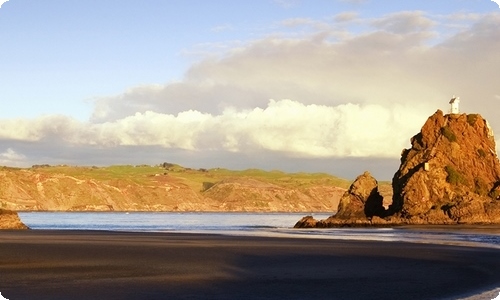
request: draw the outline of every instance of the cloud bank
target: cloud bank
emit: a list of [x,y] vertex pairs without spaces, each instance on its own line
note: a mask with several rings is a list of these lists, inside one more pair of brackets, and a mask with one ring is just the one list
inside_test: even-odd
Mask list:
[[5,3],[9,1],[10,0],[0,0],[0,9],[1,7],[4,3]]
[[[327,30],[318,31],[296,38],[273,36],[257,40],[214,57],[209,57],[192,66],[187,72],[183,80],[162,85],[134,87],[120,95],[100,99],[96,101],[92,121],[101,122],[117,120],[141,112],[151,111],[162,113],[175,114],[193,109],[205,113],[220,113],[229,107],[240,109],[264,108],[270,99],[289,99],[305,104],[316,104],[334,107],[343,104],[373,104],[389,107],[399,104],[414,106],[414,113],[429,115],[437,108],[447,109],[446,102],[453,94],[460,95],[466,110],[480,110],[484,107],[498,108],[498,103],[492,102],[499,93],[494,80],[499,63],[497,52],[499,48],[500,20],[499,14],[484,15],[471,25],[465,16],[439,16],[431,18],[420,12],[403,12],[372,20],[355,19],[347,23],[364,23],[372,27],[369,31],[358,33],[348,32],[346,26],[333,22]],[[450,29],[454,30],[453,34],[448,34]]]
[[[182,80],[161,85],[145,85],[131,88],[122,94],[96,99],[94,111],[88,122],[81,122],[66,116],[49,115],[33,119],[0,120],[0,139],[1,143],[42,143],[60,147],[115,149],[122,147],[154,147],[165,151],[184,150],[194,154],[206,151],[259,156],[278,154],[287,158],[321,159],[333,158],[398,159],[402,148],[409,146],[409,138],[418,132],[428,116],[438,109],[448,111],[448,102],[453,93],[461,97],[462,112],[479,113],[488,118],[495,132],[500,130],[500,124],[494,114],[500,107],[497,77],[500,66],[500,14],[431,15],[420,11],[406,11],[367,20],[355,13],[348,12],[333,16],[330,21],[298,20],[282,20],[282,31],[247,43],[241,43],[227,51],[211,54],[190,67]],[[16,152],[12,150],[1,155],[7,159]],[[61,154],[54,150],[53,157]]]
[[[370,104],[344,104],[336,106],[305,104],[290,100],[271,100],[265,108],[243,109],[228,108],[220,114],[214,115],[194,110],[184,111],[175,115],[146,111],[112,121],[95,124],[83,123],[65,116],[46,116],[30,120],[0,120],[0,139],[20,140],[33,142],[50,140],[54,143],[67,143],[77,146],[93,145],[101,147],[132,146],[155,146],[200,151],[212,150],[238,152],[275,151],[298,157],[365,157],[369,156],[386,157],[396,157],[405,145],[412,132],[408,128],[416,127],[423,121],[413,114],[411,107],[398,105],[387,107]],[[395,132],[394,127],[403,129]]]
[[[193,122],[186,132],[209,132],[225,148],[239,151],[242,145],[252,145],[281,151],[285,148],[278,144],[289,145],[288,150],[302,155],[347,156],[378,156],[395,155],[384,147],[378,147],[373,139],[394,146],[402,146],[401,137],[420,128],[423,120],[439,108],[447,111],[447,102],[453,93],[461,96],[465,110],[488,114],[492,108],[500,108],[496,97],[500,94],[494,81],[499,64],[497,52],[500,45],[500,14],[484,15],[471,24],[461,22],[451,23],[457,16],[439,16],[431,18],[422,12],[401,12],[372,20],[353,19],[355,15],[347,19],[349,23],[364,22],[372,26],[370,31],[354,34],[341,33],[341,22],[332,23],[328,29],[298,38],[280,37],[269,37],[254,41],[214,58],[208,58],[190,67],[183,81],[160,85],[135,87],[120,95],[97,100],[92,119],[95,123],[122,124],[129,121],[143,128],[137,121],[142,118],[158,119],[160,114],[171,123],[160,122],[170,128],[187,127],[185,117]],[[197,134],[188,134],[200,140],[173,143],[192,147],[215,144]],[[436,33],[438,26],[461,28],[450,35]],[[296,142],[289,143],[287,130]],[[274,131],[273,143],[266,142]],[[309,147],[299,146],[302,138]],[[396,128],[403,134],[390,134]],[[315,144],[307,136],[318,139]],[[202,126],[196,128],[196,122]]]

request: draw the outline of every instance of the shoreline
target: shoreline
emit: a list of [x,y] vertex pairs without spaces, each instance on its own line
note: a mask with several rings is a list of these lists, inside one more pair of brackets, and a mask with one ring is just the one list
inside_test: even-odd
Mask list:
[[209,234],[54,230],[39,230],[17,231],[6,230],[0,232],[0,291],[6,299],[174,299],[197,298],[228,299],[302,299],[306,298],[331,299],[453,299],[492,291],[500,286],[500,253],[497,249],[397,242],[357,241],[214,235]]

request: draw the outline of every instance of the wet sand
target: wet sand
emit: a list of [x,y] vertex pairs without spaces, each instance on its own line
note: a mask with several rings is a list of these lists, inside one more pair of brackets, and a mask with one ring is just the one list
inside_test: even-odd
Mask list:
[[13,300],[26,299],[453,299],[461,295],[468,295],[500,286],[500,251],[496,249],[392,242],[349,241],[314,239],[273,238],[165,233],[136,233],[89,231],[0,231],[0,292],[5,298]]

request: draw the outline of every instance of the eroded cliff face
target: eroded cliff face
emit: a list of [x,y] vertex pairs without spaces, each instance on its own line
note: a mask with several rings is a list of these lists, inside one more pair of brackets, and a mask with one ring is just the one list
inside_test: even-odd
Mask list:
[[[135,171],[133,167],[111,172],[97,168],[73,167],[63,167],[51,169],[0,169],[0,208],[18,211],[251,211],[274,212],[320,212],[331,211],[336,206],[345,189],[335,186],[328,180],[317,179],[317,182],[301,181],[297,184],[291,179],[287,179],[288,174],[283,174],[284,179],[277,178],[275,184],[247,177],[235,176],[222,176],[216,171],[181,170],[177,172],[156,168],[147,168],[143,171]],[[125,174],[130,171],[133,175]]]
[[203,194],[207,201],[217,203],[219,209],[225,211],[288,211],[292,212],[309,211],[332,211],[332,208],[337,206],[340,198],[345,189],[329,185],[323,185],[319,184],[305,188],[296,188],[279,186],[275,184],[268,183],[249,178],[233,178],[219,182],[204,192]]
[[[357,178],[342,198],[339,205],[339,213],[325,220],[317,221],[310,217],[305,217],[297,223],[295,227],[320,227],[413,224],[500,224],[500,164],[496,153],[493,133],[486,120],[477,114],[451,114],[445,115],[439,110],[429,117],[419,133],[411,138],[411,148],[402,150],[401,164],[392,181],[393,193],[392,202],[389,207],[380,201],[376,180],[365,174]],[[365,187],[362,192],[358,192],[359,187]]]
[[[12,210],[55,211],[102,211],[125,210],[159,211],[167,209],[173,210],[178,209],[181,204],[189,208],[191,204],[200,202],[197,193],[177,180],[167,180],[160,177],[151,177],[144,180],[123,179],[101,180],[94,178],[78,177],[59,173],[51,174],[41,172],[35,170],[8,170],[0,171],[0,201],[3,207]],[[207,207],[209,204],[199,206],[200,209]]]

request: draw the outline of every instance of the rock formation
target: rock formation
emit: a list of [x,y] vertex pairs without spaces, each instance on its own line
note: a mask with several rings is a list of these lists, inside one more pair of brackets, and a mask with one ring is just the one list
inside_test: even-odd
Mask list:
[[336,216],[341,219],[362,218],[371,218],[374,216],[382,216],[386,213],[383,207],[383,199],[378,190],[378,183],[374,177],[368,172],[365,173],[357,177],[346,193],[342,197],[340,200]]
[[13,211],[6,210],[0,209],[0,229],[29,229],[26,225],[22,223],[17,213]]
[[452,114],[444,115],[439,109],[435,114],[430,117],[422,128],[421,132],[411,139],[412,148],[403,150],[401,160],[401,166],[394,176],[393,181],[394,196],[393,203],[390,208],[391,213],[397,213],[402,220],[411,223],[431,223],[435,224],[462,223],[495,223],[500,222],[499,205],[497,190],[500,182],[500,164],[496,153],[493,133],[486,120],[477,114]]
[[375,179],[370,178],[366,173],[357,178],[340,201],[337,215],[321,221],[317,221],[309,217],[304,218],[297,223],[295,227],[325,227],[367,225],[428,224],[487,224],[500,223],[500,164],[495,149],[493,133],[486,120],[477,114],[444,114],[439,110],[429,118],[419,133],[411,138],[411,148],[402,150],[401,164],[393,179],[393,202],[386,210],[377,189]]
[[337,213],[333,216],[325,220],[318,221],[310,216],[305,217],[298,222],[294,227],[301,228],[343,226],[365,226],[370,225],[374,217],[382,217],[386,216],[386,210],[383,204],[383,197],[379,192],[378,183],[374,177],[368,172],[364,172],[363,174],[357,177],[346,192],[344,193],[339,202]]

